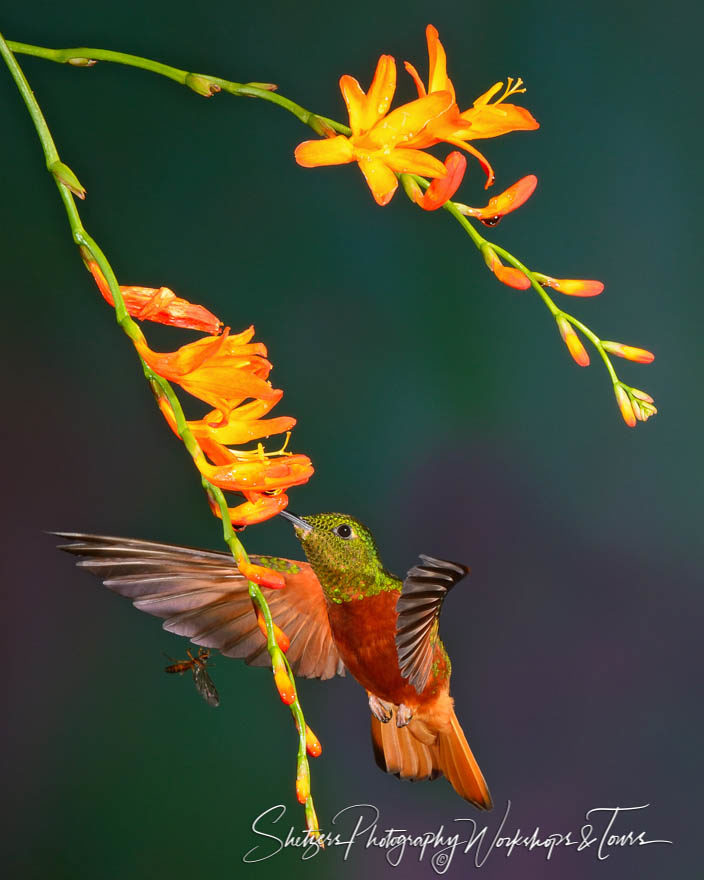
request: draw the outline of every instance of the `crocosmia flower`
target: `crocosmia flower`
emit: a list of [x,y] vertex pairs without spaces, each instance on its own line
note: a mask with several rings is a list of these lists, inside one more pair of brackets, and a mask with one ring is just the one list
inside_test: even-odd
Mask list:
[[448,92],[452,95],[453,104],[449,111],[429,123],[427,132],[437,138],[437,142],[444,141],[466,150],[477,158],[487,174],[487,188],[493,183],[495,175],[493,169],[483,154],[468,142],[474,140],[495,137],[517,130],[534,130],[540,126],[527,109],[507,102],[508,97],[526,92],[521,79],[508,78],[505,88],[503,82],[498,82],[474,101],[473,106],[461,113],[456,103],[454,86],[447,74],[446,54],[435,27],[428,24],[426,31],[429,59],[429,79],[427,90],[416,68],[407,61],[404,65],[415,82],[419,97]]
[[302,142],[295,150],[295,159],[303,168],[357,162],[377,203],[384,206],[391,200],[398,186],[397,174],[410,173],[433,178],[446,177],[446,169],[442,162],[422,149],[438,141],[426,132],[429,123],[450,109],[454,100],[449,92],[438,92],[403,105],[388,113],[396,88],[396,66],[394,58],[388,55],[381,55],[371,86],[366,94],[356,79],[346,74],[340,78],[340,88],[348,110],[351,136],[337,135],[326,139]]

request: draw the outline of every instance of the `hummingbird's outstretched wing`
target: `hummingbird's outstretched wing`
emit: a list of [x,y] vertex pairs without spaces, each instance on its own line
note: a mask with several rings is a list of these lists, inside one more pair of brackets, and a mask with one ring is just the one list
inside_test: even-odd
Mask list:
[[[265,641],[253,612],[246,579],[240,574],[230,554],[140,540],[57,531],[56,536],[70,540],[59,548],[80,558],[76,565],[97,575],[108,588],[130,599],[138,609],[165,619],[163,629],[189,638],[196,644],[219,650],[224,656],[244,659],[249,665],[266,666],[270,662]],[[346,673],[332,637],[322,588],[310,565],[304,562],[262,559],[252,555],[252,562],[266,565],[275,562],[287,582],[282,590],[267,590],[266,596],[274,620],[290,639],[287,657],[294,672],[302,677],[326,679]]]
[[470,571],[467,567],[458,563],[440,560],[426,555],[420,555],[421,563],[407,573],[396,607],[398,618],[395,638],[401,674],[421,693],[426,686],[432,667],[434,648],[437,632],[437,620],[445,597],[451,588]]

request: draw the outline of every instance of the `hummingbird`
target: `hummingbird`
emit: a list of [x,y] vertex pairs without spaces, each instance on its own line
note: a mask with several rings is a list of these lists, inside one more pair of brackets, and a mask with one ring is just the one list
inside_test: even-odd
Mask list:
[[[286,587],[266,593],[272,617],[290,639],[287,657],[296,675],[324,680],[349,672],[366,690],[371,717],[371,735],[375,761],[383,771],[408,780],[435,779],[443,774],[461,797],[481,810],[492,809],[490,792],[457,718],[449,688],[452,665],[438,633],[438,618],[447,593],[470,571],[466,566],[424,555],[402,581],[383,567],[371,530],[350,515],[335,513],[300,516],[284,510],[280,515],[291,522],[308,562],[265,556],[251,556],[251,561],[282,573]],[[247,583],[230,554],[148,541],[59,531],[56,535],[71,541],[59,548],[79,557],[77,565],[100,577],[108,588],[132,600],[136,608],[164,619],[163,629],[188,638],[194,643],[258,667],[270,664],[266,642],[253,613]]]

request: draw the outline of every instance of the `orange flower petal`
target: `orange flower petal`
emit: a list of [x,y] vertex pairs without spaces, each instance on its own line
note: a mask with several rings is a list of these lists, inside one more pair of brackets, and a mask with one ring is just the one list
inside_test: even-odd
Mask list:
[[279,417],[265,420],[259,419],[239,419],[233,416],[239,410],[234,410],[224,424],[214,427],[205,420],[187,423],[197,440],[208,437],[220,444],[226,445],[240,445],[276,434],[287,432],[294,427],[296,420],[290,417]]
[[453,85],[447,74],[446,67],[446,54],[443,46],[439,39],[438,31],[434,26],[429,24],[426,28],[426,35],[429,58],[429,81],[428,92],[450,91],[454,103],[455,93]]
[[[134,286],[120,286],[126,310],[131,316],[141,320],[148,320],[172,326],[206,332],[213,335],[219,333],[222,328],[222,322],[214,315],[203,307],[176,296],[170,289],[164,287],[157,289]],[[97,263],[92,260],[87,260],[86,265],[93,277],[104,299],[114,308],[114,300],[108,284]]]
[[539,124],[528,110],[516,105],[503,103],[493,104],[479,104],[479,98],[472,109],[462,112],[461,117],[472,126],[468,136],[471,140],[495,137],[518,130],[534,130],[539,128]]
[[424,97],[427,93],[424,85],[416,68],[410,62],[406,61],[404,64],[406,70],[412,78],[416,86],[419,97]]
[[359,159],[358,163],[377,204],[384,206],[391,200],[398,186],[398,181],[395,175],[388,166],[378,159]]
[[650,351],[616,342],[606,341],[602,343],[603,348],[610,353],[629,360],[641,363],[650,363],[655,360],[655,355]]
[[354,152],[350,139],[342,135],[320,140],[306,141],[298,145],[294,152],[295,162],[304,167],[313,167],[346,164],[354,161]]
[[212,465],[203,459],[197,459],[195,463],[202,474],[212,483],[223,490],[244,492],[263,492],[275,489],[283,489],[307,482],[314,471],[309,458],[304,455],[288,455],[275,458],[236,461],[221,465]]
[[539,275],[538,278],[542,283],[567,295],[583,297],[590,297],[598,295],[604,290],[604,283],[594,280],[572,279],[556,279],[549,276]]
[[[234,526],[241,527],[265,521],[279,514],[288,504],[288,498],[286,494],[271,495],[271,496],[248,492],[249,497],[256,500],[249,500],[235,507],[227,508],[230,520]],[[221,512],[218,505],[213,505],[212,509],[214,514],[221,519]]]
[[343,75],[340,80],[340,88],[347,107],[351,129],[355,136],[367,131],[388,112],[396,87],[396,67],[394,58],[389,55],[382,55],[379,59],[371,86],[366,94],[356,79],[348,75]]
[[456,151],[449,154],[444,163],[448,174],[443,178],[438,178],[432,181],[430,186],[420,198],[415,198],[418,205],[425,210],[435,210],[439,208],[454,195],[461,183],[466,170],[467,162],[464,156]]
[[398,143],[408,146],[419,146],[412,140],[422,132],[431,121],[445,112],[452,106],[452,98],[449,92],[440,92],[420,98],[398,107],[381,120],[355,144],[360,149],[376,149],[392,147]]
[[446,166],[435,157],[421,150],[412,149],[396,148],[383,158],[384,163],[396,173],[411,173],[436,178],[445,178],[448,172]]
[[533,193],[537,185],[537,177],[533,175],[528,175],[515,183],[501,194],[490,199],[486,207],[481,209],[469,208],[461,212],[477,218],[486,225],[493,226],[505,215],[515,210],[524,204]]

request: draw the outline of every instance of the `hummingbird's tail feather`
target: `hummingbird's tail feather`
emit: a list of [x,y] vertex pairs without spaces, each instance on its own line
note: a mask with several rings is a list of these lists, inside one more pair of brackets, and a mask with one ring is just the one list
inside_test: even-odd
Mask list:
[[451,714],[449,727],[443,731],[439,732],[435,748],[440,769],[459,795],[480,809],[489,810],[493,805],[492,799],[482,773],[453,710]]
[[382,771],[393,774],[402,779],[416,781],[437,778],[440,774],[432,742],[434,738],[431,733],[430,744],[415,737],[411,729],[415,723],[398,729],[396,722],[396,707],[394,706],[391,720],[383,724],[372,715],[371,722],[372,743],[376,762]]
[[420,719],[414,718],[409,725],[399,728],[395,725],[396,707],[394,706],[391,721],[382,723],[372,715],[371,722],[372,743],[376,762],[383,772],[391,773],[404,780],[417,780],[434,779],[444,774],[457,793],[463,798],[481,810],[491,809],[493,805],[488,788],[453,710],[448,727],[441,732],[434,732]]

